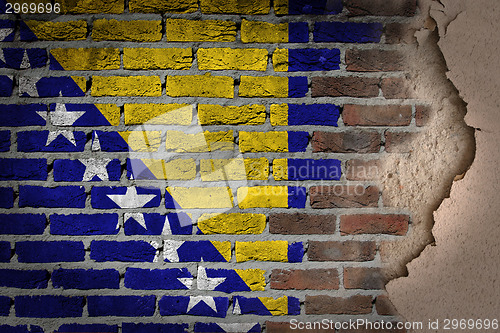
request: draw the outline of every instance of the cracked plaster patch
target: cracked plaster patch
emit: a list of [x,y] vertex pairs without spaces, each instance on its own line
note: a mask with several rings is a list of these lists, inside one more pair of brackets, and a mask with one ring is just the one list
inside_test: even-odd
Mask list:
[[[466,174],[455,178],[463,180],[453,183],[449,197],[441,202],[437,187],[430,185],[434,181],[435,172],[430,172],[425,181],[420,182],[423,191],[415,191],[416,198],[397,198],[396,202],[416,207],[419,201],[432,204],[427,208],[417,209],[415,215],[428,230],[434,216],[435,222],[431,235],[427,232],[428,242],[434,246],[426,246],[422,253],[414,252],[415,259],[408,264],[408,276],[392,280],[387,287],[390,298],[400,314],[408,321],[423,321],[448,318],[467,319],[493,319],[497,317],[500,306],[500,289],[498,261],[500,256],[498,217],[500,213],[498,194],[500,187],[497,166],[500,155],[499,107],[500,101],[498,97],[500,68],[491,65],[498,63],[498,50],[500,43],[498,25],[500,14],[494,1],[481,0],[424,2],[423,9],[430,8],[430,15],[436,22],[440,35],[430,42],[436,54],[442,52],[447,67],[440,68],[458,89],[459,94],[443,95],[444,91],[435,92],[440,101],[438,110],[432,123],[430,137],[436,151],[446,155],[468,152],[458,164],[446,166],[446,158],[440,158],[441,163],[435,164],[436,160],[421,151],[416,154],[424,157],[421,164],[430,163],[436,168],[443,166],[449,171],[448,179],[438,178],[443,184],[441,197],[447,197],[453,168],[459,174],[464,172],[468,163],[472,162],[471,132],[460,119],[467,110],[465,119],[468,125],[478,129],[475,133],[476,149],[474,162]],[[444,149],[439,148],[444,144],[439,139],[443,133],[445,138],[459,137],[462,132],[470,143],[453,139],[454,144]],[[442,128],[442,116],[448,114],[453,121],[448,128]],[[420,47],[424,38],[428,40],[432,33],[420,30]],[[396,257],[403,247],[393,244],[390,253]],[[415,165],[404,170],[412,170],[417,177],[419,167]],[[442,112],[453,107],[460,112]],[[419,180],[408,185],[418,188]],[[400,253],[409,255],[407,259],[411,259],[410,251]],[[400,181],[394,185],[406,186]],[[459,96],[468,104],[461,103]]]

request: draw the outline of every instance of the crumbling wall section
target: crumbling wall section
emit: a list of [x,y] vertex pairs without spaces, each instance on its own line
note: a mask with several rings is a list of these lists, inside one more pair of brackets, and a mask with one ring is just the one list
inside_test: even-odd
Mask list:
[[408,265],[409,276],[391,281],[387,286],[390,297],[398,310],[407,320],[438,323],[432,328],[426,328],[428,332],[445,332],[445,319],[455,319],[460,332],[460,325],[467,322],[467,329],[478,330],[483,329],[496,330],[492,324],[498,319],[499,299],[498,261],[500,257],[498,217],[500,207],[497,194],[500,187],[497,166],[500,155],[498,144],[500,137],[498,129],[500,124],[498,95],[499,83],[498,66],[492,65],[498,62],[498,48],[500,37],[498,30],[500,15],[496,1],[433,1],[429,13],[437,23],[439,30],[439,46],[447,65],[447,76],[457,88],[460,96],[467,104],[466,123],[475,129],[476,148],[474,162],[461,180],[454,182],[449,195],[434,213],[435,224],[431,230],[436,242],[427,248]]

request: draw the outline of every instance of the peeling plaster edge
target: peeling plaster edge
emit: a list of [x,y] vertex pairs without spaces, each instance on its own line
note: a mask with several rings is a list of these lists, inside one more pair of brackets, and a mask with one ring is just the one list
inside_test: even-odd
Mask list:
[[[459,97],[465,108],[466,112],[464,115],[463,122],[468,128],[473,130],[474,149],[471,162],[466,166],[466,170],[459,174],[456,174],[452,182],[447,187],[446,196],[444,196],[433,211],[432,220],[432,227],[430,233],[433,240],[424,245],[417,255],[404,263],[405,274],[398,276],[387,281],[385,285],[398,280],[403,280],[411,275],[408,266],[412,264],[415,260],[419,260],[423,252],[429,247],[435,247],[439,246],[434,236],[434,229],[436,225],[435,214],[450,197],[450,195],[453,190],[455,183],[464,179],[467,173],[471,168],[476,160],[476,153],[477,149],[476,136],[477,132],[482,129],[471,126],[465,119],[468,112],[468,104],[460,94],[460,91],[451,78],[447,75],[450,71],[447,62],[447,60],[438,42],[446,36],[449,25],[458,19],[461,15],[465,15],[465,8],[450,18],[443,16],[447,20],[441,21],[436,17],[436,13],[440,13],[445,15],[445,5],[439,0],[432,0],[428,9],[427,14],[424,18],[425,22],[425,26],[415,32],[414,37],[417,37],[417,48],[422,44],[418,40],[418,33],[427,32],[428,36],[434,33],[437,37],[436,46],[440,53],[447,70],[443,73],[448,81],[457,93],[457,97]],[[396,316],[406,321],[408,320],[400,313],[398,308],[393,304],[397,312]],[[386,289],[390,303],[392,303],[390,296]],[[421,14],[424,14],[424,10],[421,9]],[[407,332],[414,332],[410,330]],[[435,7],[440,7],[439,9]]]

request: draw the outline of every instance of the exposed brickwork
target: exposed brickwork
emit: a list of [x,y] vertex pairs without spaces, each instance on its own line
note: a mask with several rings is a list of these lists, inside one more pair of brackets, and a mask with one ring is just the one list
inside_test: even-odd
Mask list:
[[362,242],[356,241],[345,241],[341,242],[333,241],[310,241],[308,254],[309,260],[316,261],[370,261],[375,258],[376,250],[376,243],[367,241]]
[[317,296],[306,296],[305,305],[307,315],[308,314],[343,314],[358,315],[371,313],[372,309],[372,296],[367,296],[357,295],[346,298],[334,297],[323,295],[319,295]]
[[408,99],[414,97],[414,93],[411,87],[410,88],[410,83],[409,79],[403,78],[385,78],[381,80],[381,89],[383,94],[385,98],[390,99]]
[[359,72],[397,71],[405,70],[406,65],[404,55],[398,51],[391,51],[372,49],[365,50],[353,49],[346,50],[346,63],[348,71]]
[[313,152],[351,153],[376,153],[380,151],[381,139],[379,133],[370,131],[353,131],[351,132],[342,132],[338,133],[332,132],[314,132],[312,142]]
[[381,170],[381,165],[380,160],[368,160],[355,159],[347,161],[346,179],[351,180],[356,180],[361,181],[372,180],[376,180],[380,176]]
[[363,98],[376,97],[379,95],[379,79],[375,78],[345,77],[312,77],[312,97],[318,97],[329,96],[333,97],[346,96]]
[[347,289],[383,289],[385,284],[383,276],[379,268],[352,267],[344,268],[344,287]]
[[398,314],[397,311],[394,306],[391,302],[388,296],[384,295],[383,295],[376,297],[375,307],[378,314],[382,315],[393,316]]
[[361,15],[386,16],[412,16],[416,13],[417,1],[415,0],[387,1],[379,0],[351,0],[347,1],[344,1],[350,15],[356,16]]
[[416,108],[415,121],[416,119],[416,126],[420,127],[428,125],[430,121],[431,113],[431,107],[429,106],[417,105]]
[[282,214],[272,214],[269,218],[269,232],[275,234],[334,234],[336,226],[336,215],[317,215],[296,213],[294,214],[280,213]]
[[357,105],[345,105],[342,115],[343,120],[345,125],[350,126],[408,126],[411,121],[412,113],[411,106],[401,105],[379,105],[375,106]]
[[372,186],[367,187],[359,186],[351,186],[338,185],[334,186],[328,186],[310,187],[310,203],[312,208],[324,209],[325,208],[348,208],[377,207],[379,196],[379,188]]
[[350,234],[382,234],[405,235],[408,229],[409,217],[405,215],[394,215],[386,214],[388,215],[376,214],[361,214],[357,215],[347,215],[341,216],[340,228],[341,234],[345,235]]
[[270,279],[270,285],[272,289],[289,289],[304,290],[308,289],[317,290],[324,290],[339,289],[339,279],[337,269],[309,269],[307,270],[273,270]]

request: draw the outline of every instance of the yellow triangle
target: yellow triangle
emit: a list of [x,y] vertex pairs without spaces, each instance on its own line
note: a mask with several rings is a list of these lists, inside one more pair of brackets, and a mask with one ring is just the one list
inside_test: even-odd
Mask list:
[[103,116],[105,117],[112,126],[118,126],[120,122],[120,109],[117,105],[113,104],[95,104],[95,105]]
[[235,269],[235,271],[239,276],[252,291],[265,291],[265,279],[264,275],[265,271],[260,269],[246,269],[248,270]]
[[86,81],[85,77],[77,76],[71,76],[71,77],[74,81],[80,88],[84,94],[87,91],[86,86]]
[[118,132],[122,138],[126,141],[129,146],[131,150],[135,151],[144,152],[153,152],[157,151],[161,143],[161,131],[121,131],[123,132]]
[[288,313],[288,301],[287,296],[284,296],[277,299],[275,299],[271,297],[258,297],[259,299],[266,308],[270,311],[273,316],[283,315],[287,315]]
[[147,159],[141,159],[141,160],[145,165],[148,169],[156,178],[157,179],[166,179],[165,165],[163,160]]
[[217,241],[210,241],[212,244],[218,251],[226,260],[228,263],[231,259],[231,242],[227,241],[223,242]]

